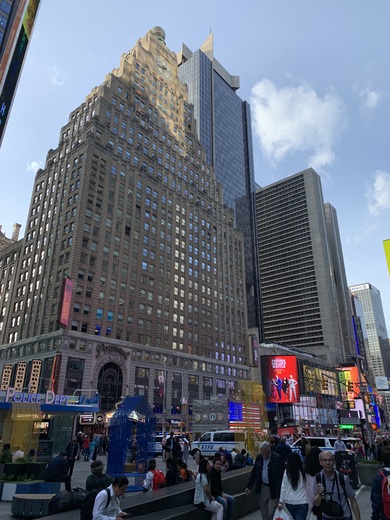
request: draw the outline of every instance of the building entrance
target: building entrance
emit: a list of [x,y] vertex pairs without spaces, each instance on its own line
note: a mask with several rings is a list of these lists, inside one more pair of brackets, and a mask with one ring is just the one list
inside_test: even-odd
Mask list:
[[98,392],[101,397],[101,410],[105,412],[112,410],[117,402],[121,399],[122,395],[123,379],[122,369],[115,363],[106,363],[101,369],[98,376],[98,386],[97,384]]

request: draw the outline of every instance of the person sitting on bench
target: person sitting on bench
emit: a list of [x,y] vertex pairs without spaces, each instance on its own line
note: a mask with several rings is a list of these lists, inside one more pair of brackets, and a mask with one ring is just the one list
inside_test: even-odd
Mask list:
[[70,492],[71,490],[71,478],[68,473],[67,460],[66,452],[60,452],[58,456],[53,458],[47,465],[44,477],[45,482],[65,482],[65,489]]

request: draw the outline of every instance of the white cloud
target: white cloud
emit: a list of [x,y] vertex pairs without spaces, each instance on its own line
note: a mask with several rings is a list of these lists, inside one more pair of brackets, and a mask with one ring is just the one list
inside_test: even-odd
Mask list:
[[365,195],[367,199],[369,214],[376,215],[385,210],[390,209],[390,173],[385,172],[380,170],[377,170],[372,184],[369,185],[366,191]]
[[382,98],[382,94],[379,89],[373,90],[368,86],[366,88],[359,90],[355,89],[357,94],[361,101],[361,107],[365,113],[375,110]]
[[275,164],[293,152],[307,152],[311,154],[307,164],[318,170],[327,165],[331,164],[335,159],[334,146],[341,133],[345,129],[347,124],[344,105],[342,101],[331,87],[322,99],[309,84],[304,84],[294,87],[285,87],[278,89],[274,83],[267,79],[263,79],[252,88],[251,106],[255,131],[260,141],[263,152],[271,163]]
[[65,84],[65,78],[61,77],[61,75],[57,67],[55,66],[54,66],[49,68],[48,73],[49,71],[49,76],[53,85],[62,86]]
[[29,163],[27,163],[26,168],[28,172],[31,172],[35,174],[39,168],[43,168],[43,166],[42,162],[32,161]]

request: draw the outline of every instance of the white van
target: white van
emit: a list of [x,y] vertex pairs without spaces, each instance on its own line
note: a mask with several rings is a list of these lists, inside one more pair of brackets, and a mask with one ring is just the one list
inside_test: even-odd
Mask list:
[[198,441],[192,441],[191,446],[193,458],[200,451],[202,455],[209,456],[213,456],[222,446],[225,450],[230,451],[234,448],[238,449],[240,451],[247,448],[247,441],[246,432],[242,431],[221,430],[215,431],[205,432]]
[[[305,436],[306,440],[310,442],[311,447],[319,447],[323,451],[328,451],[334,454],[334,444],[338,437],[317,437]],[[293,451],[300,453],[300,438],[293,443],[291,447]],[[342,439],[345,444],[349,443],[353,445],[357,439],[352,437],[343,437]]]

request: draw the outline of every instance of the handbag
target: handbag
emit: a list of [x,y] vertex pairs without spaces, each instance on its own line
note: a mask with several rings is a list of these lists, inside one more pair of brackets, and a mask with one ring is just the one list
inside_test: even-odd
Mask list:
[[273,520],[292,520],[292,518],[290,514],[284,509],[278,510],[280,509],[276,509],[275,514],[274,512]]

